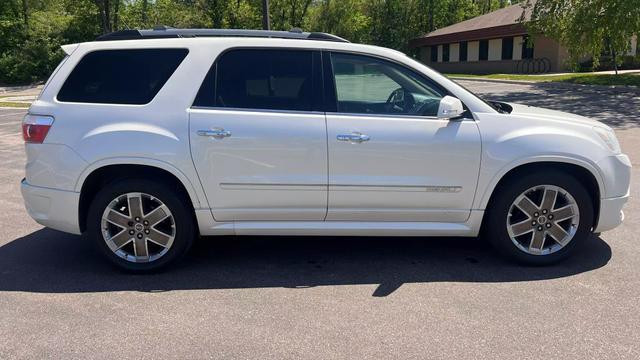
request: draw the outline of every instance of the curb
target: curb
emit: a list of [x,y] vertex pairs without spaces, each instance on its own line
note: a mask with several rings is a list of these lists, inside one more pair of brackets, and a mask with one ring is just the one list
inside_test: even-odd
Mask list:
[[42,90],[38,88],[41,88],[43,85],[43,83],[38,83],[30,85],[10,86],[0,86],[0,94],[2,94],[10,92],[16,92],[28,90],[33,89]]
[[632,85],[606,85],[592,84],[594,85],[572,83],[563,81],[532,81],[518,80],[496,79],[479,78],[457,77],[448,77],[449,79],[454,80],[472,81],[481,82],[503,83],[512,84],[528,85],[543,84],[553,86],[565,86],[581,88],[602,89],[612,89],[636,91],[640,90],[640,87]]
[[518,80],[496,79],[486,78],[464,77],[448,77],[449,79],[454,80],[473,81],[480,82],[484,82],[503,83],[514,84],[529,85],[538,83],[540,82],[532,81]]

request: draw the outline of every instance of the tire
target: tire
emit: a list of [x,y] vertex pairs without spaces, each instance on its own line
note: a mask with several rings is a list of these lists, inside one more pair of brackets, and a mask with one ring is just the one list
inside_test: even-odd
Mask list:
[[[86,235],[107,259],[121,269],[129,272],[140,273],[157,271],[177,262],[188,252],[196,235],[194,217],[187,195],[166,184],[142,179],[119,179],[107,184],[95,196],[90,205],[87,218],[87,228]],[[137,218],[135,214],[143,214]]]
[[[572,254],[591,234],[593,224],[594,214],[592,198],[586,188],[574,177],[566,173],[554,170],[528,174],[511,178],[509,182],[498,187],[492,197],[483,229],[483,233],[498,251],[510,259],[523,264],[532,265],[547,265],[559,262]],[[550,209],[545,209],[551,200],[545,202],[544,197],[545,192],[548,199],[554,199]],[[557,221],[572,214],[573,217],[561,221]],[[557,227],[561,227],[564,232],[558,231]],[[553,197],[553,191],[557,191],[556,197]],[[564,240],[557,242],[556,237]]]

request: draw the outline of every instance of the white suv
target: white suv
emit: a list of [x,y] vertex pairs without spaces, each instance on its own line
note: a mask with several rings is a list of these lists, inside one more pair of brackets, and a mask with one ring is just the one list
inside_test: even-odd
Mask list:
[[153,30],[129,30],[106,35],[94,42],[62,46],[67,55],[25,117],[23,128],[28,160],[21,190],[29,213],[41,225],[75,234],[83,233],[115,264],[132,271],[156,270],[183,256],[197,235],[478,236],[481,232],[501,252],[522,263],[549,264],[565,257],[592,234],[612,229],[623,221],[622,207],[628,199],[631,167],[610,127],[580,116],[514,104],[486,102],[433,70],[399,52],[378,47],[350,43],[331,35],[318,33],[223,30],[185,30],[161,28]]

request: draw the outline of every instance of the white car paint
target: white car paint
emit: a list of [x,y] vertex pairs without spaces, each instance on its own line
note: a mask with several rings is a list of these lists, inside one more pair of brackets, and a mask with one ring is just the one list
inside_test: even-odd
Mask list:
[[[215,221],[305,220],[323,221],[327,210],[327,151],[325,113],[305,113],[266,111],[244,111],[201,109],[190,110],[192,155],[206,193],[210,200]],[[197,135],[198,130],[211,128],[226,129],[233,134],[227,138],[217,138]]]
[[[590,171],[597,181],[600,195],[599,221],[594,232],[609,230],[622,222],[622,208],[628,197],[631,165],[627,156],[612,151],[594,131],[593,126],[609,127],[581,116],[515,105],[512,114],[502,114],[454,82],[418,62],[392,50],[357,44],[303,40],[250,38],[187,38],[90,42],[63,47],[68,54],[28,113],[55,117],[55,122],[43,144],[26,144],[28,160],[22,190],[28,212],[39,223],[58,230],[80,234],[79,201],[84,182],[91,173],[109,164],[140,164],[164,169],[174,175],[188,191],[202,235],[238,234],[412,236],[477,236],[488,201],[501,178],[519,165],[540,161],[576,164]],[[415,70],[441,85],[468,108],[474,119],[447,120],[432,118],[361,116],[330,113],[288,113],[198,109],[191,106],[204,76],[220,52],[232,47],[277,47],[337,50],[361,53],[385,58]],[[147,105],[60,103],[55,97],[70,72],[86,53],[100,49],[159,48],[188,48],[189,54],[153,100]],[[337,135],[353,133],[367,134],[372,140],[362,143],[335,142]],[[233,137],[219,139],[197,136],[198,131],[218,128],[232,131]]]

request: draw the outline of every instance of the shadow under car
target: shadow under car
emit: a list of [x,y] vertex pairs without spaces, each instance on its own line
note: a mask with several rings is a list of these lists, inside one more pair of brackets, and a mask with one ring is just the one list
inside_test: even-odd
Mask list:
[[19,291],[49,293],[128,291],[156,292],[176,290],[280,287],[295,288],[334,285],[378,284],[372,296],[387,296],[405,283],[448,282],[513,282],[543,280],[565,277],[593,270],[606,265],[611,257],[611,249],[600,237],[590,236],[572,257],[556,265],[545,267],[530,267],[514,264],[502,259],[486,241],[480,238],[314,237],[221,237],[200,239],[182,262],[164,272],[145,275],[132,275],[121,272],[105,261],[85,238],[47,229],[42,229],[0,246],[0,291]]

